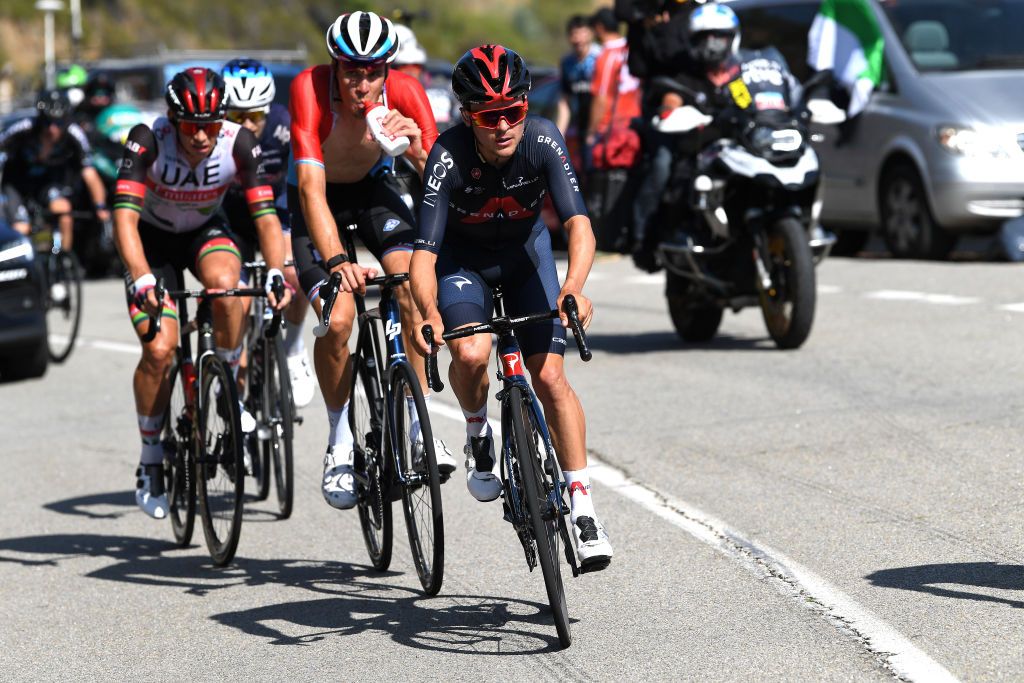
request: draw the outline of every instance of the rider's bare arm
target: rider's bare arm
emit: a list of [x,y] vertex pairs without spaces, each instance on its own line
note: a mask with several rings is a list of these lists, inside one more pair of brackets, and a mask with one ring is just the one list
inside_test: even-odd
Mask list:
[[[436,343],[442,345],[441,336],[444,330],[440,314],[437,307],[437,288],[436,269],[437,254],[424,250],[419,250],[414,252],[410,262],[410,280],[412,295],[423,319],[423,324],[432,326]],[[421,334],[416,334],[412,336],[420,352],[424,354],[429,352]]]
[[422,176],[429,155],[438,136],[438,132],[432,109],[424,88],[418,80],[406,74],[393,70],[388,74],[387,91],[389,107],[400,112],[402,116],[411,119],[419,133],[410,135],[411,143],[406,155],[413,163]]
[[106,190],[101,177],[94,167],[90,166],[82,167],[81,176],[89,192],[91,198],[95,206],[102,207],[106,205]]
[[157,142],[151,129],[142,123],[131,130],[126,141],[122,162],[118,175],[113,202],[114,214],[114,240],[120,256],[133,280],[152,272],[144,253],[138,227],[146,190],[145,181],[148,168],[157,158]]

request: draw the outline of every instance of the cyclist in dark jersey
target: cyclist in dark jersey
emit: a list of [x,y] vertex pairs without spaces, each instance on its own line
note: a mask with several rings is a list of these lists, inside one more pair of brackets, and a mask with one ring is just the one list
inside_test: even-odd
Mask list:
[[[242,58],[229,61],[220,71],[225,83],[227,102],[226,119],[252,131],[259,143],[263,160],[259,167],[259,179],[273,190],[275,207],[285,235],[286,259],[292,260],[290,226],[287,199],[286,181],[290,152],[290,118],[287,107],[274,102],[276,91],[274,77],[266,67],[256,60]],[[304,344],[303,327],[308,303],[301,293],[296,270],[293,266],[284,268],[286,281],[295,292],[284,317],[285,324],[283,337],[289,371],[293,399],[296,406],[303,407],[311,402],[315,393],[312,370]],[[237,180],[225,196],[223,208],[233,231],[243,237],[248,244],[255,244],[256,232],[241,182]],[[242,254],[245,261],[253,260],[253,254]],[[243,280],[247,280],[247,273],[243,272]]]
[[[462,104],[462,122],[441,135],[427,160],[418,236],[410,269],[413,295],[425,321],[440,339],[442,331],[485,322],[493,312],[491,287],[502,285],[508,314],[513,316],[558,308],[569,293],[577,299],[584,327],[592,320],[592,303],[581,293],[594,259],[595,240],[565,143],[554,124],[546,119],[526,119],[530,75],[520,55],[499,45],[486,45],[467,52],[454,68],[452,88]],[[571,517],[581,563],[597,568],[606,566],[613,553],[607,535],[594,510],[587,467],[584,411],[565,376],[563,359],[568,320],[537,323],[516,332],[538,396],[543,405],[571,498]],[[493,442],[486,417],[487,375],[492,342],[490,336],[478,335],[451,342],[450,380],[467,420],[467,487],[477,500],[492,501],[501,493]],[[560,288],[549,236],[539,213],[548,191],[568,235],[569,261],[565,283]],[[414,337],[422,353],[429,352],[420,333]]]

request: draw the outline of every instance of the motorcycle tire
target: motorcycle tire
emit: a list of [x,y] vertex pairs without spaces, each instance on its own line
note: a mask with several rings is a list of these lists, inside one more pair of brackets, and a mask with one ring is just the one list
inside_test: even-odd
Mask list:
[[762,313],[769,333],[779,349],[794,349],[800,347],[808,337],[813,323],[816,301],[816,281],[812,255],[806,232],[801,222],[794,218],[784,218],[776,222],[767,235],[770,260],[766,265],[772,280],[772,292],[759,289]]

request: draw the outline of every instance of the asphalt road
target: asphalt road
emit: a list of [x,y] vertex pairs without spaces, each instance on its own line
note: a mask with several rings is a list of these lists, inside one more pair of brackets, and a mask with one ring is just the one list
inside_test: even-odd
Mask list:
[[[53,366],[43,380],[0,385],[0,429],[5,475],[0,481],[0,671],[4,680],[55,679],[435,679],[856,680],[913,679],[1020,680],[1024,675],[1024,536],[1024,463],[1020,435],[1024,287],[1018,266],[987,263],[918,263],[864,258],[828,260],[819,270],[819,310],[809,343],[794,353],[774,350],[757,311],[728,314],[714,342],[689,348],[678,343],[665,310],[660,277],[638,274],[625,260],[601,260],[586,291],[598,306],[591,334],[594,362],[570,361],[570,376],[587,410],[597,506],[611,533],[617,555],[609,570],[567,581],[575,643],[559,651],[539,572],[528,574],[520,548],[498,505],[472,501],[459,472],[444,488],[447,558],[444,588],[438,598],[422,598],[396,504],[396,559],[384,575],[369,568],[355,513],[330,510],[317,489],[327,421],[317,397],[296,436],[298,490],[292,520],[275,521],[272,502],[248,505],[237,560],[223,571],[210,566],[199,529],[192,548],[175,548],[168,523],[149,520],[134,508],[132,492],[138,443],[130,378],[137,357],[118,282],[88,282],[82,344],[64,366]],[[433,428],[457,451],[464,439],[450,389],[439,395]]]

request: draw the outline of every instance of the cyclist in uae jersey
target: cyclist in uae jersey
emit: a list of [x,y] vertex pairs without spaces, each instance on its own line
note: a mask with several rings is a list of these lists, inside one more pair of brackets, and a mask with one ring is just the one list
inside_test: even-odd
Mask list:
[[[520,55],[499,45],[484,45],[465,53],[453,71],[453,89],[462,104],[462,123],[444,132],[431,152],[427,165],[418,234],[410,270],[413,294],[425,320],[440,340],[443,330],[486,322],[493,313],[491,288],[502,285],[508,314],[514,316],[561,308],[563,297],[571,294],[577,299],[582,323],[589,326],[593,305],[581,292],[594,258],[595,240],[565,143],[552,121],[527,118],[530,75]],[[563,360],[568,322],[563,314],[561,321],[541,322],[516,332],[544,412],[571,498],[571,519],[581,564],[596,570],[609,565],[613,552],[608,537],[593,508],[587,464],[583,407],[565,377]],[[467,486],[477,501],[495,500],[501,492],[491,431],[486,418],[487,372],[492,343],[490,335],[476,335],[449,342],[452,359],[449,379],[467,420]],[[566,280],[560,288],[548,234],[539,214],[548,190],[568,236],[569,261]],[[421,333],[414,336],[422,353],[429,353]]]
[[[286,259],[292,260],[289,212],[287,205],[286,177],[290,155],[290,117],[286,106],[275,102],[276,88],[273,74],[257,60],[239,58],[224,64],[221,74],[225,82],[227,102],[227,119],[251,131],[259,142],[263,159],[259,169],[260,180],[273,189],[275,206],[285,234]],[[298,291],[299,286],[296,269],[291,265],[284,270],[287,283],[295,290],[292,301],[283,317],[284,331],[283,338],[290,378],[293,401],[297,407],[304,407],[312,401],[315,391],[312,370],[304,343],[303,328],[308,303]],[[250,214],[241,181],[237,180],[227,193],[224,202],[224,210],[232,229],[251,244],[255,236],[255,226]],[[242,254],[246,261],[253,260],[253,254]],[[243,272],[243,280],[248,281],[248,273]]]
[[[292,244],[303,290],[319,312],[318,290],[333,271],[342,273],[344,293],[337,298],[328,335],[315,341],[314,363],[329,417],[329,431],[321,489],[325,500],[333,507],[346,510],[357,504],[353,468],[353,440],[347,414],[350,385],[349,342],[355,310],[351,291],[365,288],[364,272],[343,252],[339,229],[355,223],[360,238],[388,273],[407,272],[414,238],[413,216],[401,197],[391,172],[392,161],[373,138],[364,115],[365,106],[385,105],[389,111],[380,123],[392,137],[407,136],[411,142],[404,156],[421,172],[438,133],[424,89],[414,78],[388,68],[399,46],[392,22],[368,11],[343,14],[327,29],[327,46],[333,62],[306,70],[294,79],[291,89],[293,163],[289,174],[288,203],[292,213]],[[420,322],[407,284],[394,290],[401,310],[404,343],[412,349],[409,332]],[[415,460],[422,443],[416,409],[410,402],[410,436]],[[439,439],[434,442],[440,471],[453,471],[456,463]],[[423,358],[410,358],[424,388]]]
[[[114,203],[115,242],[124,263],[130,316],[140,338],[148,329],[150,316],[161,315],[164,323],[158,337],[142,345],[142,356],[134,374],[134,391],[142,445],[136,495],[137,504],[150,516],[163,519],[167,514],[160,435],[162,417],[167,401],[165,380],[178,343],[177,310],[170,297],[159,303],[153,289],[160,277],[169,290],[183,287],[182,272],[186,267],[208,288],[230,288],[238,285],[240,274],[239,239],[230,232],[219,211],[225,193],[237,177],[241,180],[269,270],[268,291],[270,305],[279,311],[291,300],[288,291],[280,301],[270,292],[269,282],[282,274],[285,247],[270,188],[259,183],[260,149],[252,133],[238,125],[224,122],[224,86],[219,74],[208,69],[190,68],[176,75],[167,86],[168,117],[157,119],[153,126],[137,125],[129,133],[116,185]],[[235,369],[240,355],[243,311],[237,298],[219,298],[213,304],[217,353]]]

